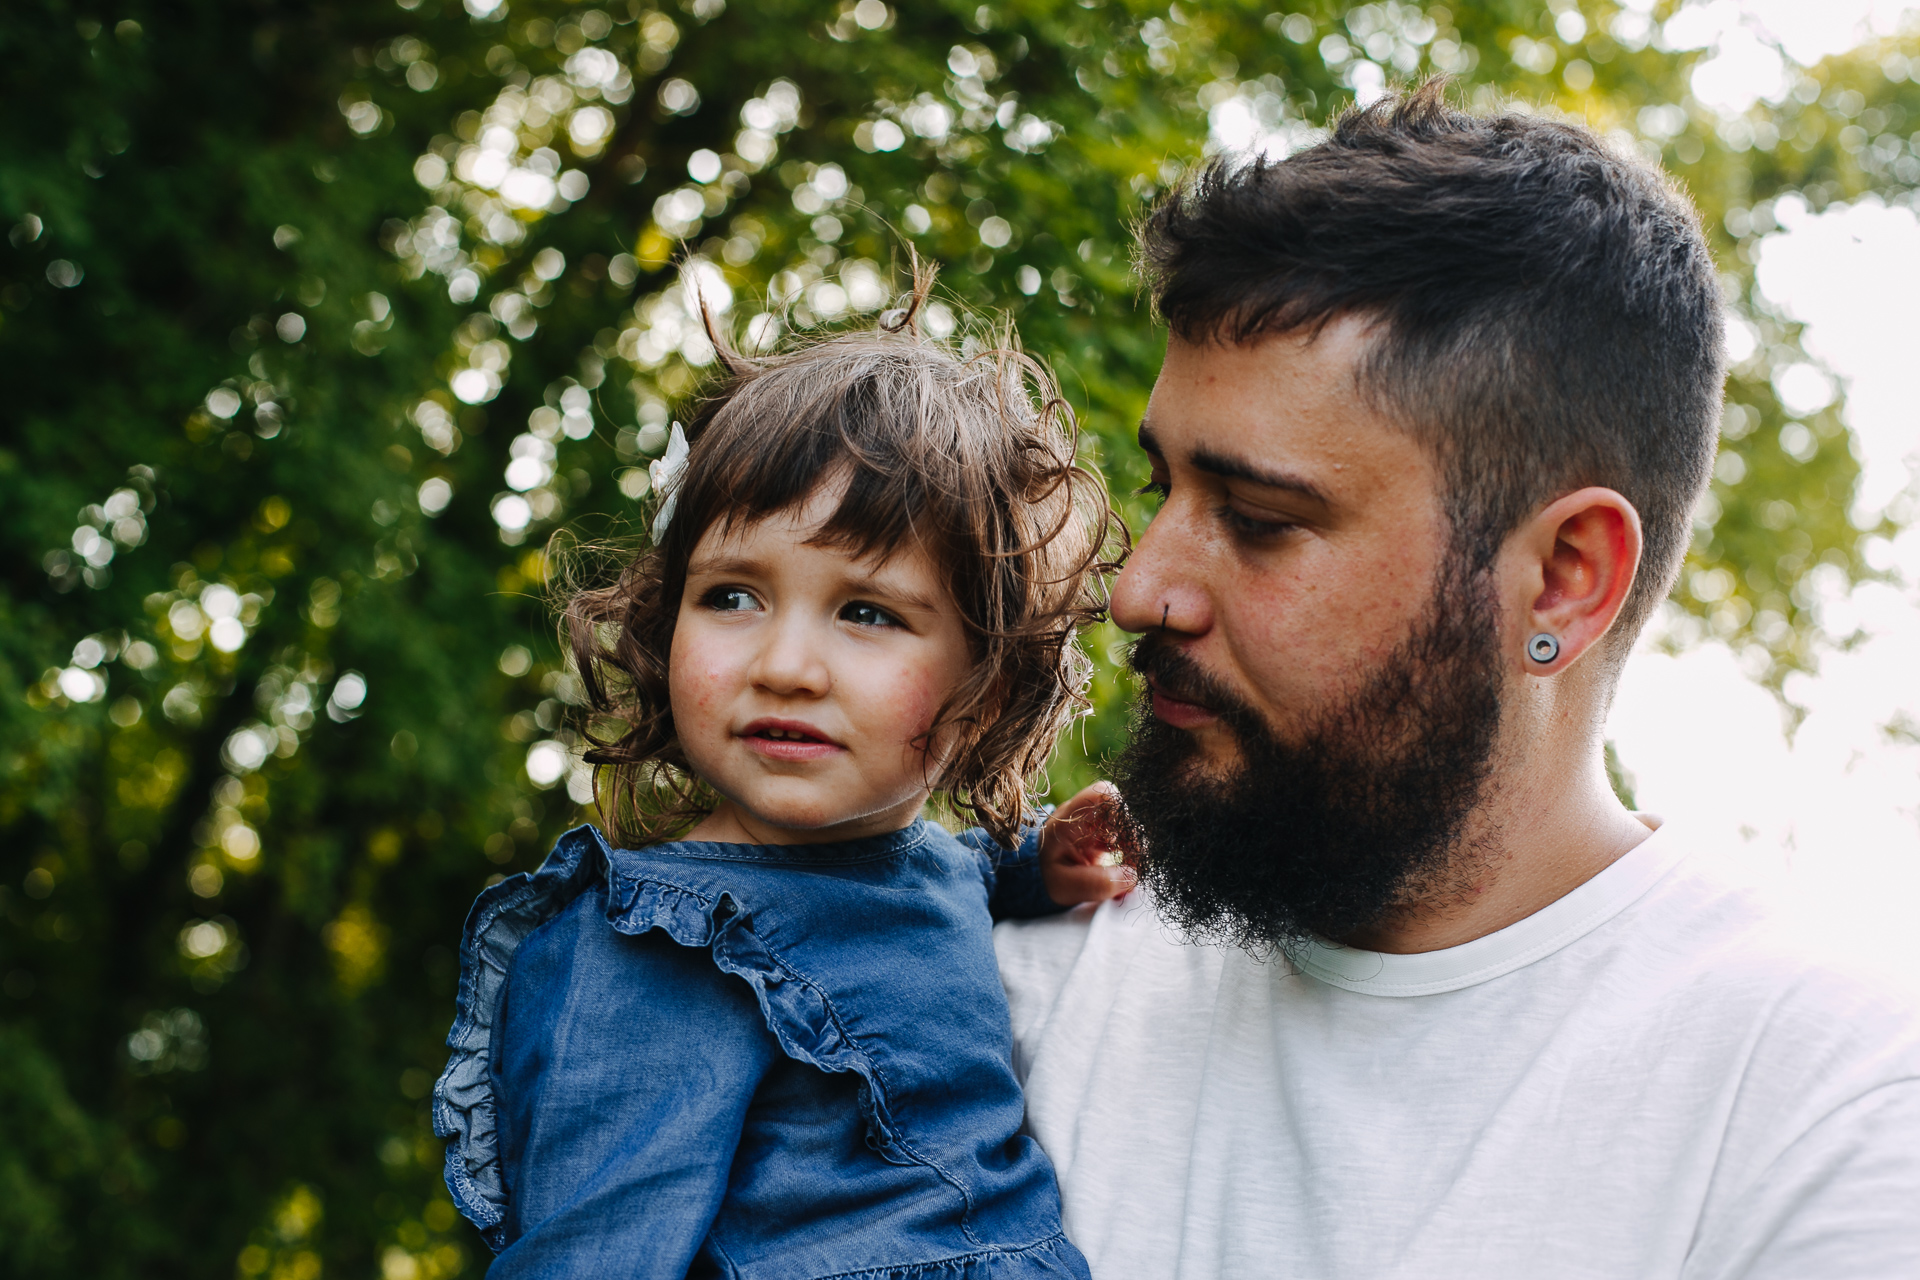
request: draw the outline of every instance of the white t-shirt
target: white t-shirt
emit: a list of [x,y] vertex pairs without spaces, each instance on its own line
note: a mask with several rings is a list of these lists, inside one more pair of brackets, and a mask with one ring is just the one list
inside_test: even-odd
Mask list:
[[1162,923],[1143,894],[1044,920],[1002,924],[995,933],[1032,1132],[1057,1165],[1068,1231],[1100,1280],[1282,1277],[1286,1280],[1475,1280],[1920,1278],[1920,996],[1903,980],[1834,957],[1830,941],[1796,925],[1729,855],[1667,827],[1572,893],[1512,927],[1450,950],[1401,956],[1324,946],[1262,963],[1235,949],[1187,944]]

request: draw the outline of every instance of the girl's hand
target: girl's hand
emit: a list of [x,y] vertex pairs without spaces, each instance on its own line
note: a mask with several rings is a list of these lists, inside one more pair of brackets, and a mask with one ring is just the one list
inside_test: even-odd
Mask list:
[[1117,789],[1107,781],[1092,783],[1056,809],[1042,829],[1039,858],[1044,885],[1054,902],[1063,906],[1103,901],[1124,895],[1136,887],[1137,873],[1129,863],[1131,852]]

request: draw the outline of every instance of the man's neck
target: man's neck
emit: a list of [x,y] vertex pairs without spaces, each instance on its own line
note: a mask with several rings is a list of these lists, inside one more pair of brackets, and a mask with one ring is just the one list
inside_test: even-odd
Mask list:
[[1590,748],[1561,757],[1571,769],[1497,768],[1481,805],[1471,816],[1458,846],[1460,865],[1429,892],[1372,927],[1340,940],[1346,945],[1390,953],[1419,953],[1454,947],[1498,931],[1541,910],[1594,877],[1644,840],[1651,830],[1620,803],[1608,786],[1600,751]]

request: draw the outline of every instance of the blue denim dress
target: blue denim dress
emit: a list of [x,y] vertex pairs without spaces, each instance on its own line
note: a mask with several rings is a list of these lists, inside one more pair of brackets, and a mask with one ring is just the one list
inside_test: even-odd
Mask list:
[[451,1059],[434,1092],[435,1132],[450,1140],[445,1176],[456,1203],[498,1253],[491,1277],[736,1277],[740,1280],[1088,1278],[1086,1261],[1062,1234],[1057,1186],[1047,1157],[1022,1133],[1023,1099],[1011,1066],[1011,1032],[990,938],[993,919],[1054,911],[1038,876],[1036,828],[1011,855],[978,831],[957,838],[924,820],[893,834],[837,844],[780,846],[677,842],[621,851],[588,825],[565,834],[541,868],[483,891],[466,923]]

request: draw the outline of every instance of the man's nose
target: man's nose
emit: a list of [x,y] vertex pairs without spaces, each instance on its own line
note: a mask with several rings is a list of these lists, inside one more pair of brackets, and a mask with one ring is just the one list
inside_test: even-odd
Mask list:
[[1211,606],[1205,586],[1206,558],[1203,540],[1192,538],[1185,513],[1168,504],[1141,535],[1113,587],[1111,597],[1111,618],[1125,631],[1142,633],[1158,629],[1189,635],[1203,634],[1211,624]]

